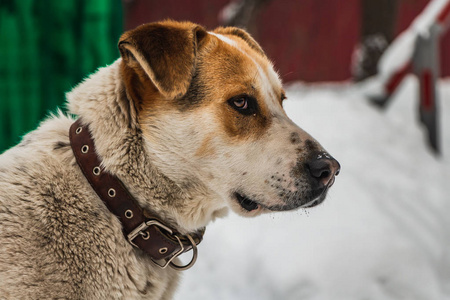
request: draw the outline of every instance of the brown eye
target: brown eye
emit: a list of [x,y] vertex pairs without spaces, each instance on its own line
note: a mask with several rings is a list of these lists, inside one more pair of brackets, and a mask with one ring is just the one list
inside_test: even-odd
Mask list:
[[248,103],[247,99],[246,99],[242,97],[243,98],[239,98],[233,101],[233,103],[237,108],[242,109],[247,109],[248,107]]
[[258,111],[258,107],[256,99],[254,97],[250,96],[243,94],[245,95],[239,95],[232,98],[227,101],[230,106],[234,109],[241,114],[246,115],[255,115]]

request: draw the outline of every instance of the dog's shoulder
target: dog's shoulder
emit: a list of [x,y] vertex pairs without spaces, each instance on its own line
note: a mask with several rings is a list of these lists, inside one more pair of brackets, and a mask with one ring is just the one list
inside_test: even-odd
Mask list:
[[[37,129],[26,134],[18,145],[6,151],[0,155],[0,183],[10,183],[19,182],[26,186],[32,179],[32,170],[39,170],[39,175],[46,173],[52,173],[56,171],[56,166],[66,162],[71,157],[70,152],[70,145],[68,135],[68,129],[73,121],[70,117],[64,116],[60,111],[55,115],[50,116],[47,120],[43,121]],[[42,176],[38,176],[37,181]],[[5,188],[0,186],[0,189]]]
[[[126,295],[128,299],[137,299],[139,295],[155,288],[150,282],[157,280],[151,263],[147,257],[137,258],[130,254],[131,247],[123,237],[121,226],[117,218],[111,216],[106,207],[96,195],[82,174],[73,155],[69,139],[69,129],[74,120],[60,113],[47,119],[35,130],[27,134],[19,144],[0,155],[0,243],[0,295],[8,295],[8,298],[19,298],[23,297],[33,299],[60,297],[70,299],[91,297],[101,299],[110,299],[112,294],[119,293],[111,283],[116,282],[122,286],[127,286],[119,292]],[[158,274],[158,279],[173,275],[172,270]],[[134,266],[129,271],[128,266]]]
[[59,112],[55,115],[52,115],[46,120],[42,122],[38,128],[30,132],[23,137],[21,142],[16,146],[11,148],[0,155],[0,182],[7,182],[12,180],[11,175],[17,175],[26,172],[19,172],[30,166],[30,168],[35,168],[35,165],[44,164],[51,157],[56,161],[60,161],[60,154],[62,149],[70,149],[68,134],[68,129],[73,120]]
[[[64,282],[81,282],[86,272],[93,271],[90,264],[80,249],[79,240],[90,244],[94,247],[101,247],[89,234],[88,224],[93,225],[93,231],[101,218],[98,207],[89,192],[88,187],[74,171],[76,162],[73,157],[69,141],[68,132],[72,119],[59,114],[51,117],[42,123],[39,128],[27,134],[20,144],[8,150],[0,156],[0,238],[2,245],[0,249],[0,291],[9,291],[14,298],[14,290],[10,288],[21,282],[29,282],[31,287],[36,280],[43,280],[43,286],[25,290],[35,294],[29,298],[50,296],[56,290],[66,290],[68,299],[79,293],[73,284],[66,285]],[[57,289],[45,287],[51,280]]]

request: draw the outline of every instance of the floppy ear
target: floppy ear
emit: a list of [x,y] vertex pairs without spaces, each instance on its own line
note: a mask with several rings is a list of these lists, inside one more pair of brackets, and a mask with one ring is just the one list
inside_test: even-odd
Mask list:
[[204,28],[195,24],[187,22],[182,23],[171,21],[147,24],[140,26],[133,30],[124,33],[121,37],[118,44],[121,55],[125,64],[134,69],[138,68],[142,69],[149,78],[159,92],[164,96],[171,99],[181,97],[186,93],[194,73],[196,62],[196,57],[199,43],[207,34]]
[[265,52],[263,50],[260,46],[253,38],[249,33],[242,29],[235,27],[220,27],[213,31],[218,34],[227,35],[233,35],[238,37],[243,40],[254,50],[258,52],[264,56],[266,56]]

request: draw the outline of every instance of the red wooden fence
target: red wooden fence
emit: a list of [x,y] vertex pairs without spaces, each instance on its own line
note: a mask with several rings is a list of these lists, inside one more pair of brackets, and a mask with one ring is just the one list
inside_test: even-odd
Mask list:
[[[307,81],[337,81],[350,79],[350,65],[352,52],[359,38],[360,18],[360,0],[273,0],[260,14],[258,18],[258,30],[254,35],[269,56],[274,62],[284,81],[300,80]],[[218,13],[230,0],[188,0],[184,1],[170,0],[133,0],[126,11],[126,27],[129,29],[146,22],[150,22],[168,18],[179,20],[188,20],[202,24],[211,30],[218,25]],[[429,0],[400,0],[400,4],[396,28],[397,34],[404,30],[426,5]],[[441,50],[442,76],[450,76],[450,31],[442,41]]]

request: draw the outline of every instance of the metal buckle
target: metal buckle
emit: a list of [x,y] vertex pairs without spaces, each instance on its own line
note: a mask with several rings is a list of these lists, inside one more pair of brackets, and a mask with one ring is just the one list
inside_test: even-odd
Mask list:
[[130,243],[131,244],[136,247],[139,248],[133,241],[142,231],[144,231],[153,225],[157,226],[165,230],[171,234],[173,234],[173,231],[169,228],[161,223],[155,220],[150,220],[142,223],[127,235],[127,238]]
[[177,265],[172,261],[179,256],[184,252],[185,248],[179,237],[177,235],[173,235],[173,231],[169,228],[161,223],[155,220],[150,220],[142,223],[138,226],[131,232],[127,236],[128,241],[134,246],[140,248],[132,241],[143,231],[144,231],[153,225],[157,226],[165,230],[176,238],[179,244],[181,249],[162,264],[155,260],[151,258],[151,259],[155,264],[163,269],[170,265],[174,269],[179,271],[188,269],[194,265],[197,259],[198,253],[197,246],[195,242],[192,237],[188,233],[186,236],[190,242],[192,246],[193,254],[191,261],[187,264],[183,266]]

